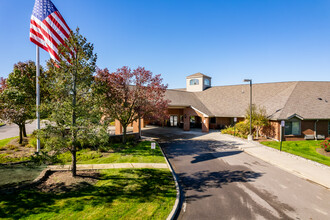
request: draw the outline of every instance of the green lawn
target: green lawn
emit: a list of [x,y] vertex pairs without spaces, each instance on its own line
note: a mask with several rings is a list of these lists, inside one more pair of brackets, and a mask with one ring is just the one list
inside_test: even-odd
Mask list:
[[[325,156],[320,154],[316,152],[316,148],[321,148],[319,144],[323,141],[307,140],[305,141],[284,141],[282,144],[282,151],[283,151],[299,156],[330,166],[330,157]],[[279,150],[280,148],[280,142],[273,141],[270,141],[266,142],[260,142],[260,143],[265,145]]]
[[11,140],[18,138],[18,136],[16,137],[14,137],[3,139],[0,140],[0,149],[4,146],[8,144]]
[[32,164],[20,164],[4,165],[0,165],[0,188],[4,186],[14,186],[19,185],[23,183],[27,183],[33,180],[39,175],[42,170],[46,168],[45,164],[40,166],[39,165],[35,165],[31,163]]
[[[90,149],[84,149],[77,152],[77,164],[94,164],[117,163],[165,163],[165,160],[159,147],[157,145],[155,149],[151,149],[151,142],[147,141],[143,141],[135,146],[131,144],[124,145],[122,144],[116,144],[111,147],[115,151],[112,153],[108,153],[107,155],[103,156],[101,152],[89,150]],[[67,163],[71,162],[71,156],[70,152],[66,152],[58,157],[62,163]]]
[[[0,164],[3,163],[15,162],[31,160],[29,156],[24,156],[10,157],[7,156],[13,153],[6,153],[4,150],[7,148],[4,148],[10,141],[14,139],[18,139],[19,137],[17,136],[15,137],[14,137],[3,139],[0,140]],[[18,150],[18,146],[15,145],[14,147],[17,148],[15,151],[19,151]],[[30,136],[29,134],[28,136]]]
[[79,191],[73,191],[60,194],[50,193],[46,193],[31,189],[22,191],[14,194],[0,195],[0,218],[15,219],[166,219],[174,204],[176,197],[176,192],[175,185],[169,170],[165,169],[114,169],[112,170],[102,170],[100,178],[95,185],[91,185]]

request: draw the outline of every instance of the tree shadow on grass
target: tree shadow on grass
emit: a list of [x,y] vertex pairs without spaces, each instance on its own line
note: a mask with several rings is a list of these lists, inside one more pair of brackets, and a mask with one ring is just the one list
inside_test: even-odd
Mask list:
[[111,206],[114,200],[135,203],[151,202],[157,200],[163,201],[170,197],[175,199],[176,193],[171,173],[167,170],[155,169],[118,169],[114,170],[103,170],[100,176],[100,180],[94,185],[83,183],[78,183],[77,188],[80,184],[84,184],[83,188],[65,193],[46,193],[33,189],[23,191],[5,195],[0,195],[0,218],[4,218],[18,219],[40,213],[61,213],[63,210],[76,212],[83,211],[86,206],[92,207],[103,206]]

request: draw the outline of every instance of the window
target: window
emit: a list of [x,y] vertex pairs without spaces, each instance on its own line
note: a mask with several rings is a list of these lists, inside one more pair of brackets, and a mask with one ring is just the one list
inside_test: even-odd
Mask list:
[[300,121],[286,121],[285,124],[285,135],[299,135],[301,134],[300,127]]
[[210,121],[211,124],[216,124],[216,118],[214,117],[212,117]]
[[328,135],[330,135],[330,120],[328,123]]
[[210,86],[210,80],[208,79],[204,79],[204,85],[206,86]]
[[191,79],[190,81],[190,85],[199,85],[199,80],[197,79]]

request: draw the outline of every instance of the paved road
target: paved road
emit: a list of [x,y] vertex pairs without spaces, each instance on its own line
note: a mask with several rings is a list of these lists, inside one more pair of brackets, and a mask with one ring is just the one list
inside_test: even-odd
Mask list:
[[[19,127],[15,124],[7,124],[4,126],[0,127],[0,139],[3,139],[18,136],[19,134]],[[27,134],[31,134],[36,128],[36,121],[31,122],[33,123],[27,124],[26,123],[26,128]]]
[[170,129],[154,129],[142,131],[145,136],[160,137],[160,143],[179,177],[181,185],[183,189],[184,199],[178,219],[301,219],[330,219],[330,191],[322,186],[309,182],[243,152],[239,150],[237,146],[243,143],[232,141],[216,141],[212,138],[212,134],[205,134],[194,132],[184,133],[177,129]]

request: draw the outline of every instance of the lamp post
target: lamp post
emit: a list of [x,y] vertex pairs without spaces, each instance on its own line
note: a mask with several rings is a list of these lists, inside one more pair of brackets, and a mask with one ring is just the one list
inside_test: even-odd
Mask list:
[[249,82],[250,84],[250,131],[248,136],[248,140],[251,141],[253,140],[252,131],[252,79],[244,79],[244,82]]

